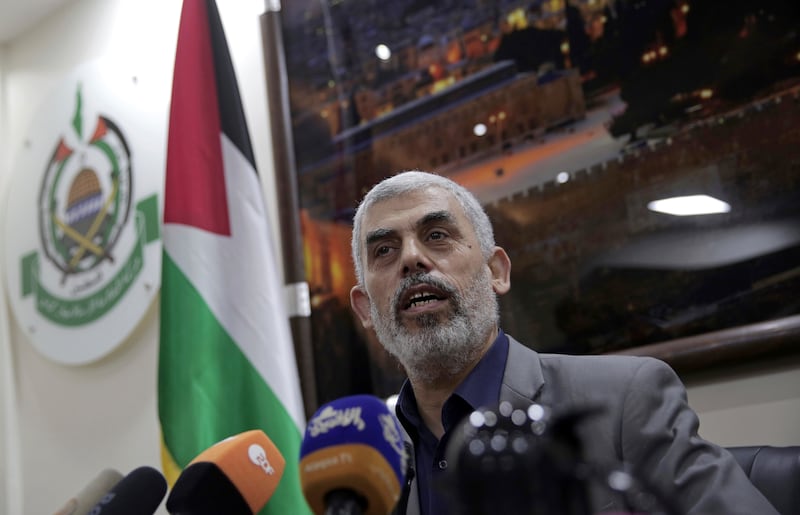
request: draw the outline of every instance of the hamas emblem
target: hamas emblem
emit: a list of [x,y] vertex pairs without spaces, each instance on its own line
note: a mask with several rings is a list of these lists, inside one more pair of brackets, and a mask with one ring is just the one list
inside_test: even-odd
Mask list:
[[[72,148],[61,138],[47,167],[40,194],[39,205],[40,236],[45,257],[62,272],[61,284],[66,284],[68,279],[84,277],[86,286],[103,279],[98,274],[90,275],[105,260],[114,263],[114,246],[129,216],[131,201],[131,175],[130,150],[121,132],[113,122],[104,116],[98,116],[91,136],[86,143],[78,148]],[[80,138],[82,132],[82,123],[79,110],[73,121],[73,128]],[[77,284],[73,287],[74,293],[80,292],[81,286]],[[77,105],[80,111],[80,92]]]
[[[37,209],[39,249],[22,256],[19,265],[21,273],[20,293],[24,301],[31,302],[40,323],[26,327],[33,337],[45,324],[68,330],[85,329],[99,321],[120,304],[139,278],[145,265],[147,245],[159,238],[158,204],[156,194],[138,201],[133,200],[132,152],[124,133],[111,117],[100,114],[85,116],[80,85],[75,94],[74,115],[59,138],[55,141],[40,184]],[[110,350],[100,345],[81,358],[79,352],[59,361],[86,362]],[[157,284],[148,283],[144,286],[149,289],[157,288]],[[106,328],[106,340],[111,340]]]

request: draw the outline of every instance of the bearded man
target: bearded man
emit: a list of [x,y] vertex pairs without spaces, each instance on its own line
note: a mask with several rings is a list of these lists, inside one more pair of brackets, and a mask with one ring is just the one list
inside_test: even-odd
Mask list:
[[[414,471],[398,513],[428,515],[456,514],[443,491],[437,488],[448,465],[445,449],[454,428],[474,410],[507,401],[515,405],[536,403],[564,411],[589,405],[603,405],[603,412],[586,420],[578,430],[586,460],[595,463],[626,463],[647,476],[642,479],[673,502],[679,514],[773,514],[777,512],[749,480],[728,451],[697,436],[698,418],[687,402],[685,388],[669,365],[652,358],[539,354],[501,331],[497,296],[510,291],[510,258],[495,242],[491,222],[476,198],[467,190],[444,176],[409,170],[378,183],[361,201],[354,218],[352,250],[358,284],[351,289],[351,305],[361,322],[402,365],[408,378],[398,395],[397,414],[411,442]],[[609,490],[592,489],[594,512],[622,510],[619,498]]]

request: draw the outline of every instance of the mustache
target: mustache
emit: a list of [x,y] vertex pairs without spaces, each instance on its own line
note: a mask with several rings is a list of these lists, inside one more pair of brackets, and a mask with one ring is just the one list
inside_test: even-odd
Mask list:
[[409,288],[423,284],[431,286],[444,292],[459,305],[460,297],[456,288],[452,285],[441,279],[434,277],[428,273],[421,272],[404,278],[398,286],[396,291],[392,300],[392,304],[396,311],[402,297]]

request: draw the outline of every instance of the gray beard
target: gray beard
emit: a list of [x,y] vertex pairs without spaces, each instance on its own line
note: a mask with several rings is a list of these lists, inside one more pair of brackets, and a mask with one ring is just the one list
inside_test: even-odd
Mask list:
[[[412,383],[431,384],[458,374],[478,359],[491,331],[496,327],[499,311],[497,297],[492,288],[490,279],[482,268],[462,295],[454,287],[427,274],[420,274],[406,278],[399,287],[391,303],[389,313],[385,315],[379,315],[374,303],[371,304],[371,315],[377,337],[386,350],[402,364]],[[415,317],[416,332],[409,331],[400,320],[399,300],[406,289],[417,284],[430,284],[448,293],[452,309],[448,314],[428,313]]]

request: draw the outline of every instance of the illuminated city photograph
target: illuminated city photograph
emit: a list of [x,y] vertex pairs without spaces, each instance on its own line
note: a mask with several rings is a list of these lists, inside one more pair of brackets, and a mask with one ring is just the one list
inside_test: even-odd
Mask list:
[[[722,363],[719,344],[765,335],[774,325],[800,331],[800,93],[800,8],[795,0],[717,2],[709,0],[546,0],[292,0],[283,4],[282,25],[306,272],[311,291],[314,359],[332,364],[330,378],[318,377],[321,402],[357,392],[395,394],[404,374],[350,313],[349,290],[355,282],[350,255],[351,220],[360,197],[376,182],[401,170],[420,169],[449,176],[475,193],[493,220],[497,241],[512,259],[512,290],[501,298],[501,328],[540,351],[583,354],[642,352],[664,358],[680,372]],[[743,344],[728,360],[746,357]]]

